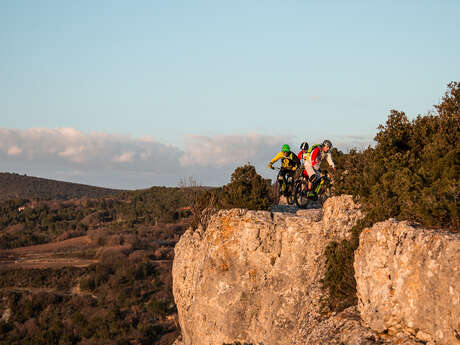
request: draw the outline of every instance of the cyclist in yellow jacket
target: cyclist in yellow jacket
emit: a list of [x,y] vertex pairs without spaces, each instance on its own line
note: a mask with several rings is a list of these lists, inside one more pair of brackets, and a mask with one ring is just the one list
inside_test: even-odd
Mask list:
[[286,144],[282,146],[281,151],[268,163],[268,168],[273,169],[273,164],[277,161],[281,159],[281,167],[280,171],[278,175],[278,180],[283,180],[287,181],[289,177],[294,178],[294,174],[296,170],[300,165],[300,161],[296,154],[291,151],[289,145]]

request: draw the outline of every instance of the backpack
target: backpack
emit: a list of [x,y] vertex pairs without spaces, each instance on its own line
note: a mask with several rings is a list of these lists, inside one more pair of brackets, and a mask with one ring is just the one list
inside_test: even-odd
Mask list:
[[319,144],[315,144],[311,146],[310,146],[304,158],[304,160],[309,160],[311,155],[311,152],[317,147],[321,147],[321,145]]

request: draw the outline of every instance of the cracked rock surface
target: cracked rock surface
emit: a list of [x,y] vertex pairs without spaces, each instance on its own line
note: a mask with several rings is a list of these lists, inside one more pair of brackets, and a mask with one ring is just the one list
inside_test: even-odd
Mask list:
[[393,334],[404,333],[424,342],[449,345],[460,344],[460,235],[441,231],[418,228],[407,223],[390,220],[376,224],[361,233],[359,247],[355,254],[355,277],[357,282],[358,304],[362,319],[374,330]]
[[321,310],[325,296],[321,288],[320,279],[324,276],[325,259],[323,253],[330,240],[341,240],[347,237],[349,230],[362,215],[350,196],[342,196],[328,200],[323,209],[301,210],[299,214],[261,211],[250,211],[238,209],[220,211],[212,220],[207,229],[188,230],[176,245],[173,269],[173,290],[178,310],[183,342],[188,345],[233,343],[237,341],[256,344],[304,344],[305,336],[300,330],[301,325],[310,327],[322,319]]
[[211,219],[207,229],[187,230],[176,246],[173,267],[173,292],[177,307],[182,335],[174,345],[216,345],[241,343],[264,345],[324,345],[328,344],[345,345],[414,345],[459,344],[456,335],[459,325],[459,236],[435,231],[415,228],[404,222],[387,221],[364,230],[360,239],[360,246],[356,253],[355,268],[360,304],[337,314],[327,312],[326,305],[327,296],[320,285],[325,272],[324,250],[330,242],[349,238],[351,229],[363,215],[350,196],[329,198],[322,209],[297,210],[291,206],[278,207],[269,212],[237,209],[221,211]]

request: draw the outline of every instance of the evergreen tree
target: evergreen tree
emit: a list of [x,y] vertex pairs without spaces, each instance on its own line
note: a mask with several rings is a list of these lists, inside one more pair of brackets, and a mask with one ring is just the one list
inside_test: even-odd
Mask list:
[[224,186],[221,196],[221,203],[226,208],[245,208],[255,210],[267,210],[273,202],[270,196],[270,188],[271,184],[269,179],[263,179],[256,171],[255,167],[251,164],[247,164],[236,168],[232,174],[230,183]]

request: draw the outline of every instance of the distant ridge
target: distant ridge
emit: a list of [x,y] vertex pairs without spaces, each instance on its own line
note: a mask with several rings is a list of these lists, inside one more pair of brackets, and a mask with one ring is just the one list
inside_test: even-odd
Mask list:
[[65,200],[85,197],[94,198],[98,198],[119,193],[124,190],[120,190],[93,186],[68,182],[59,181],[48,179],[28,176],[15,173],[5,173],[0,173],[0,200],[4,200],[16,198],[22,198],[29,199],[33,198]]

